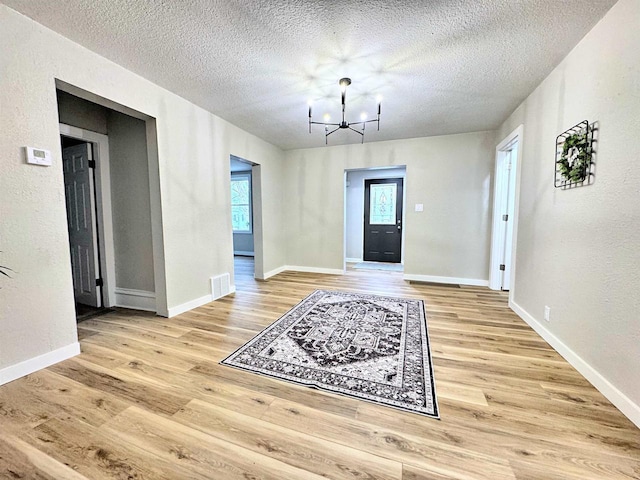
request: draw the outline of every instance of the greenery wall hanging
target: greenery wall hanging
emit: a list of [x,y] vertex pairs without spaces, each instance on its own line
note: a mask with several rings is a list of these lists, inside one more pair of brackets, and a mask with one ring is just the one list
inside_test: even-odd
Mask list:
[[572,187],[581,186],[589,183],[589,177],[591,176],[592,158],[593,130],[587,119],[564,132],[557,137],[556,142],[555,179],[554,183],[555,187]]

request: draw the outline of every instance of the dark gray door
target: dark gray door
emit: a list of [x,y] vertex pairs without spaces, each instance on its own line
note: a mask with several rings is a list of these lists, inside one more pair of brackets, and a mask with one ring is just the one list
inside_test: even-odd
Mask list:
[[393,178],[391,179],[379,179],[365,180],[364,223],[364,247],[363,260],[368,261],[373,261],[395,263],[401,263],[402,224],[403,178]]
[[99,270],[97,251],[97,237],[95,217],[95,203],[93,177],[90,165],[91,157],[91,146],[87,142],[79,145],[63,148],[63,168],[68,226],[75,301],[90,306],[101,307],[101,297],[99,288],[96,284],[97,274]]

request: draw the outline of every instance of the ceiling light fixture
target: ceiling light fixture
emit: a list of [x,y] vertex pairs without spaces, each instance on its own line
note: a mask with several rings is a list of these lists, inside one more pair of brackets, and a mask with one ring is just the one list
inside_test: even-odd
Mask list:
[[[309,114],[308,118],[309,122],[309,134],[312,130],[312,124],[324,125],[325,129],[325,143],[328,144],[328,136],[340,129],[349,129],[361,135],[362,144],[364,141],[364,137],[365,127],[367,123],[376,122],[378,131],[379,132],[381,107],[381,96],[377,97],[377,119],[366,120],[367,115],[363,112],[361,115],[361,121],[357,122],[347,122],[345,118],[346,96],[346,89],[351,83],[351,78],[342,78],[339,82],[341,90],[342,121],[339,123],[329,123],[329,117],[326,113],[324,117],[325,121],[321,122],[312,121],[312,106],[309,102]],[[356,129],[352,126],[361,126],[361,129]],[[329,127],[336,127],[330,131]]]

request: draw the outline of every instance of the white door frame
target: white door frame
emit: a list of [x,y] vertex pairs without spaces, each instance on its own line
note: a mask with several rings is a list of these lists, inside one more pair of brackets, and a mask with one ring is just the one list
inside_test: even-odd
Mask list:
[[115,258],[111,201],[110,170],[108,136],[61,123],[59,125],[60,135],[88,142],[94,145],[93,152],[93,158],[96,162],[95,175],[95,191],[97,215],[96,219],[99,242],[100,269],[103,282],[102,294],[103,298],[103,306],[108,307],[114,306],[116,302],[115,289]]
[[265,280],[264,251],[263,220],[262,191],[262,168],[260,164],[253,164],[251,172],[252,215],[252,219],[254,243],[254,279]]
[[[254,253],[254,278],[260,280],[265,280],[264,253],[263,220],[262,197],[262,170],[261,165],[238,155],[231,153],[229,156],[230,161],[232,156],[251,167],[251,170],[241,171],[237,174],[250,172],[251,201],[252,229]],[[231,192],[230,184],[231,180],[231,174],[236,172],[229,172],[229,192]],[[234,285],[235,283],[235,264],[232,256],[232,263],[234,266]],[[234,234],[232,226],[231,227],[232,239]],[[235,256],[234,248],[231,255]]]
[[[348,168],[344,170],[343,179],[343,249],[342,253],[343,261],[343,271],[346,271],[347,266],[347,262],[362,262],[364,255],[364,248],[363,243],[360,258],[346,258],[347,246],[347,213],[350,205],[348,203],[348,174],[352,172],[376,172],[388,170],[404,169],[404,173],[400,175],[377,176],[372,173],[372,176],[365,175],[362,181],[363,193],[365,180],[373,180],[387,178],[402,178],[403,182],[402,214],[401,247],[401,260],[400,264],[404,267],[405,261],[405,243],[407,196],[407,165],[399,164],[401,165],[392,165],[380,167]],[[363,240],[364,238],[364,217],[361,218],[360,225]]]
[[520,125],[500,142],[496,147],[496,155],[494,177],[494,189],[493,212],[489,280],[489,289],[500,290],[502,285],[499,267],[504,254],[504,222],[502,218],[503,212],[501,208],[502,202],[507,186],[503,175],[501,175],[504,161],[511,146],[517,141],[518,145],[515,166],[516,171],[515,192],[515,203],[513,211],[513,240],[511,256],[511,269],[509,289],[509,298],[512,298],[514,291],[516,268],[516,255],[519,201],[522,151],[523,151],[523,125]]

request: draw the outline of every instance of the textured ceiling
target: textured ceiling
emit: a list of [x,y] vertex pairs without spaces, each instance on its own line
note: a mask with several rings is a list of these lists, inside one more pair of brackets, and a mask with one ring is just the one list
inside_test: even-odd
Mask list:
[[[403,1],[354,0],[344,1],[296,0],[147,0],[0,0],[23,14],[260,137],[285,149],[324,146],[323,127],[315,127],[312,136],[307,131],[307,101],[312,100],[317,121],[327,112],[334,122],[340,118],[338,80],[346,75],[354,80],[347,93],[347,121],[357,121],[364,110],[374,117],[376,95],[383,96],[381,130],[368,129],[364,142],[495,129],[613,5],[615,0],[445,0]],[[329,137],[329,144],[360,143],[359,134],[342,130]]]

